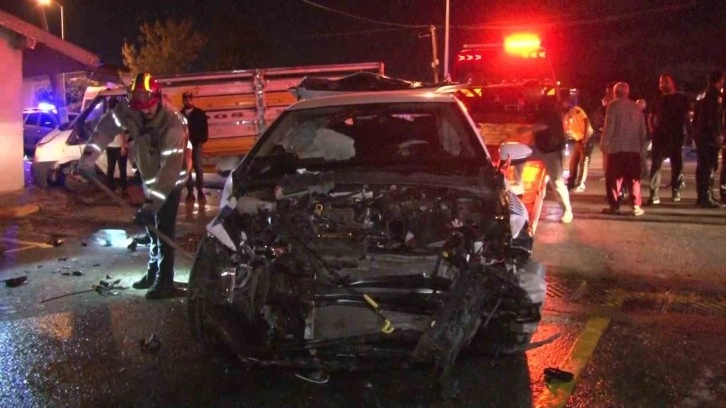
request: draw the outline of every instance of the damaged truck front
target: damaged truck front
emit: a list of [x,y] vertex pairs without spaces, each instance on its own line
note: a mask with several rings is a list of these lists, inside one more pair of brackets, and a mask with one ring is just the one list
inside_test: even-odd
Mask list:
[[538,325],[545,296],[544,268],[530,258],[533,241],[527,212],[517,196],[508,191],[502,169],[493,164],[468,114],[454,96],[412,91],[395,91],[334,96],[299,102],[278,118],[226,182],[220,214],[207,227],[208,235],[200,245],[190,279],[189,311],[193,332],[205,346],[230,350],[246,364],[323,371],[380,368],[384,363],[404,367],[417,363],[433,364],[438,374],[447,375],[462,348],[470,347],[493,352],[508,352],[529,349],[531,337]]

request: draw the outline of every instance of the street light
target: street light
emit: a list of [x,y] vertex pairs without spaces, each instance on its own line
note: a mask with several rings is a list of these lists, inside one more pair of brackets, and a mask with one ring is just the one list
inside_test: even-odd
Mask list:
[[445,41],[444,50],[445,54],[444,59],[444,81],[450,81],[449,64],[449,47],[450,49],[449,41],[450,19],[450,0],[446,0],[445,25]]
[[41,6],[48,7],[46,6],[54,5],[60,8],[61,26],[61,37],[64,41],[65,40],[64,19],[64,11],[63,6],[51,0],[37,0],[37,4]]

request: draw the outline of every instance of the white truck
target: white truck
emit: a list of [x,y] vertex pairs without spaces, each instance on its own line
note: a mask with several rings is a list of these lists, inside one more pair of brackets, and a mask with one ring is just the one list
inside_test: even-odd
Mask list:
[[[337,79],[354,73],[367,72],[384,75],[384,64],[380,62],[242,70],[189,74],[157,78],[162,86],[164,98],[178,108],[182,109],[182,93],[191,92],[195,97],[195,105],[206,111],[209,121],[209,141],[204,145],[205,171],[223,174],[236,167],[240,160],[249,150],[268,125],[298,99],[289,90],[295,87],[306,77]],[[33,159],[32,170],[35,181],[40,185],[63,183],[65,175],[69,174],[77,163],[96,123],[115,98],[126,98],[126,87],[122,85],[114,88],[90,89],[83,101],[83,112],[68,128],[53,130],[39,142]],[[102,155],[97,162],[98,170],[106,172],[106,157]]]

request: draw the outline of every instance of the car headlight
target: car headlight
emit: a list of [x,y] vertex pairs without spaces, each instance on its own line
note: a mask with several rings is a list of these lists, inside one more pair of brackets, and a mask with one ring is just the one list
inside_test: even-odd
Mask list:
[[227,178],[224,185],[221,195],[220,202],[220,210],[229,204],[230,199],[233,192],[233,173],[230,173]]

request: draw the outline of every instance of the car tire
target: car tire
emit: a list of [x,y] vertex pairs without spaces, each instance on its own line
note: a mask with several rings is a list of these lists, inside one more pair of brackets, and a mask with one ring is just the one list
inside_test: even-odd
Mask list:
[[213,311],[220,308],[213,300],[214,292],[218,285],[212,278],[215,271],[216,257],[216,244],[213,238],[205,237],[199,245],[190,275],[188,290],[188,317],[192,336],[206,354],[220,354],[229,351],[219,333],[211,322],[216,320],[213,316]]

